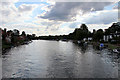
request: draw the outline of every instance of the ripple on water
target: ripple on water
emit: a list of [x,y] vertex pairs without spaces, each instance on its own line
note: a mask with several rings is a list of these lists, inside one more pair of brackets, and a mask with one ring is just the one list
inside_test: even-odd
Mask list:
[[[92,46],[87,46],[89,47],[84,50],[80,47],[70,42],[70,43],[63,42],[65,43],[60,42],[48,41],[40,40],[37,41],[33,41],[33,43],[29,45],[28,44],[26,48],[23,44],[22,47],[16,47],[14,50],[14,48],[9,52],[5,55],[3,55],[3,65],[6,66],[2,69],[4,69],[4,73],[3,76],[8,77],[16,77],[29,78],[33,77],[37,78],[41,78],[43,77],[48,78],[52,77],[52,78],[56,77],[57,78],[69,78],[67,77],[86,78],[91,77],[96,78],[101,77],[103,78],[107,76],[108,77],[116,77],[115,73],[118,73],[116,72],[117,70],[117,60],[114,59],[116,56],[117,55],[113,54],[108,56],[108,54],[109,54],[107,50],[100,51],[94,50]],[[33,50],[33,46],[35,46],[35,50]],[[54,47],[51,47],[51,45],[54,45]],[[101,54],[97,54],[98,51]],[[115,57],[111,57],[109,56],[113,56],[114,55]],[[113,63],[114,62],[116,63]]]

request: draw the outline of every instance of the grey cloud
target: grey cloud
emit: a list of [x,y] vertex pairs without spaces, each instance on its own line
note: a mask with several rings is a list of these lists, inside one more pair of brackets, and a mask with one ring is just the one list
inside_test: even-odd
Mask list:
[[[86,17],[84,17],[84,19],[82,21],[78,22],[74,22],[69,25],[70,28],[75,28],[79,27],[79,25],[83,23],[88,24],[105,24],[105,25],[109,24],[113,22],[117,22],[118,20],[118,11],[116,10],[112,10],[108,11],[102,11],[96,12],[99,14],[93,14]],[[102,27],[102,26],[101,25],[101,27]]]
[[8,2],[1,2],[2,6],[6,5],[10,5],[12,3]]
[[47,22],[44,21],[40,23],[43,25],[48,26],[50,26],[57,25],[61,23],[62,22],[52,21],[54,22],[49,22],[45,21]]
[[47,26],[51,26],[55,24],[52,22],[41,22],[41,24]]
[[46,26],[46,27],[45,31],[50,30],[51,31],[55,31],[59,29],[59,24],[60,24],[62,23],[58,22],[54,21],[56,22],[41,22],[42,25]]
[[11,12],[10,10],[3,10],[1,11],[2,15],[3,16],[9,16]]
[[79,10],[82,10],[84,12],[82,13],[90,12],[93,7],[94,9],[94,11],[103,10],[105,6],[109,5],[110,4],[112,3],[110,2],[99,2],[101,3],[97,2],[56,2],[55,6],[48,12],[43,16],[37,16],[40,18],[52,20],[63,21],[73,21],[73,19],[71,19],[77,15]]
[[98,14],[92,15],[88,18],[86,18],[82,21],[85,22],[88,24],[109,24],[113,22],[116,22],[118,19],[118,11],[117,10],[115,11],[101,12],[100,11],[98,15],[96,15]]

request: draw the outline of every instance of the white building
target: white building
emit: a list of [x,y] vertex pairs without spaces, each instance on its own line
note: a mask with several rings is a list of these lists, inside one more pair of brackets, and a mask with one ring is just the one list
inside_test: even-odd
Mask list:
[[107,42],[110,40],[111,40],[115,37],[120,37],[120,33],[116,31],[116,33],[112,33],[109,35],[104,35],[103,38],[104,41]]

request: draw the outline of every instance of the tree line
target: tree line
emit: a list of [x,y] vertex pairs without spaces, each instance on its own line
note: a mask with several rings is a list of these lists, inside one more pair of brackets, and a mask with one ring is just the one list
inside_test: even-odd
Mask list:
[[8,32],[6,28],[4,28],[4,30],[0,28],[0,31],[2,35],[1,38],[2,36],[2,47],[3,53],[6,49],[10,49],[9,48],[23,44],[27,44],[27,43],[35,38],[35,34],[29,35],[31,34],[26,34],[25,31],[22,31],[21,35],[20,32],[20,31],[16,29],[12,30],[8,30]]
[[[110,42],[114,41],[116,43],[120,43],[120,23],[119,22],[117,23],[113,23],[112,26],[107,29],[103,30],[104,29],[99,29],[97,30],[93,29],[93,32],[89,31],[87,25],[85,24],[83,24],[79,27],[81,28],[76,28],[73,32],[67,35],[61,35],[51,36],[53,35],[46,36],[42,36],[36,37],[36,39],[40,39],[51,40],[59,40],[63,39],[72,40],[81,40],[85,39],[88,40],[88,38],[92,38],[92,41],[105,42]],[[108,41],[105,40],[105,38],[108,38]]]

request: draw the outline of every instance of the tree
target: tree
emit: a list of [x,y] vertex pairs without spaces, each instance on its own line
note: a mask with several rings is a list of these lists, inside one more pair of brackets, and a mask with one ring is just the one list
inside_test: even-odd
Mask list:
[[19,30],[15,29],[14,28],[13,32],[15,36],[19,36]]
[[94,30],[93,28],[93,34],[97,33],[96,32],[95,28]]
[[26,36],[25,30],[24,32],[23,30],[21,35],[23,36]]
[[93,40],[95,41],[99,41],[103,39],[103,37],[104,33],[102,29],[101,29],[97,30],[97,31],[93,36]]
[[80,27],[81,29],[88,32],[88,27],[84,24],[83,23]]
[[80,34],[81,38],[83,39],[84,38],[88,38],[89,32],[88,27],[84,24],[82,24],[80,28],[81,29]]
[[6,32],[7,34],[7,30],[8,29],[4,28],[2,36],[2,39],[4,42],[7,35]]
[[89,32],[88,27],[84,24],[83,23],[80,27],[80,28],[75,29],[73,33],[70,35],[75,37],[73,38],[76,40],[83,40],[84,38],[88,38]]
[[85,39],[83,38],[88,38],[88,37],[90,33],[87,26],[84,24],[83,24],[79,27],[81,28],[76,28],[73,33],[70,33],[69,36],[70,39],[81,40]]

